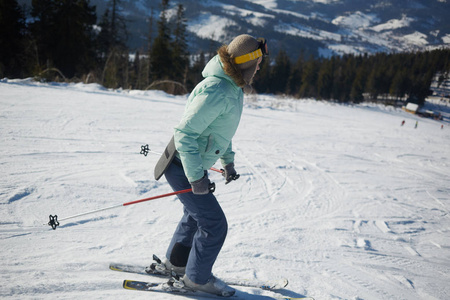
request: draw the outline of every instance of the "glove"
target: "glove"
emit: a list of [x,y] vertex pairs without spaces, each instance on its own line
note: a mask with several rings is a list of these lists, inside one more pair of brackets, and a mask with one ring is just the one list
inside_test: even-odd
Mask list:
[[192,192],[197,195],[205,195],[209,193],[213,193],[215,189],[215,183],[211,182],[208,178],[208,176],[206,172],[205,171],[205,175],[200,179],[193,182],[190,182],[192,188]]
[[230,183],[233,180],[237,180],[240,176],[241,175],[237,174],[234,168],[234,163],[230,163],[226,165],[223,170],[222,176],[224,176],[226,180],[226,184]]

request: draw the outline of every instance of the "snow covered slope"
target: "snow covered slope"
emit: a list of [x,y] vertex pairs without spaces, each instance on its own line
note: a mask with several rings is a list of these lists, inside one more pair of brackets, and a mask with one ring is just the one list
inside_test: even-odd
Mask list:
[[[229,235],[213,271],[220,277],[238,277],[261,279],[287,277],[291,283],[281,294],[289,296],[309,295],[321,300],[334,299],[448,299],[450,275],[450,130],[434,120],[421,119],[397,109],[371,105],[347,106],[309,100],[282,100],[269,96],[247,97],[241,125],[235,138],[236,167],[242,178],[225,186],[221,176],[213,172],[209,175],[217,184],[216,194],[228,217]],[[158,92],[106,90],[97,85],[36,83],[28,80],[2,80],[0,84],[0,170],[3,177],[0,183],[0,299],[149,299],[148,293],[123,290],[121,286],[123,278],[144,280],[150,277],[109,271],[108,266],[111,261],[144,264],[150,263],[153,253],[163,256],[172,233],[182,213],[182,207],[175,197],[166,198],[65,221],[54,232],[46,224],[49,214],[57,214],[59,218],[168,192],[170,188],[164,179],[158,182],[153,180],[153,169],[158,157],[139,155],[140,145],[148,143],[153,151],[162,151],[182,113],[186,97],[174,97]],[[272,293],[249,289],[252,299],[262,299]],[[150,299],[166,299],[165,295],[152,295]]]

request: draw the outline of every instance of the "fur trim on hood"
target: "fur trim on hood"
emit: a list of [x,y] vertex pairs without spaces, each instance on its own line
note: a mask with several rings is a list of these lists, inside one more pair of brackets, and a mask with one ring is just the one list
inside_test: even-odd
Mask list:
[[233,63],[233,59],[227,50],[227,47],[228,46],[224,45],[218,49],[218,54],[223,65],[223,69],[226,75],[230,76],[235,82],[239,87],[244,88],[247,84],[244,79],[241,70]]

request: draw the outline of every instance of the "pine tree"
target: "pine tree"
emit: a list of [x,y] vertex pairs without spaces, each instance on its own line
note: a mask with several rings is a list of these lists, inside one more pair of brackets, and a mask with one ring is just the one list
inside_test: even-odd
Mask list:
[[367,74],[367,71],[363,62],[361,61],[354,80],[353,80],[350,93],[350,100],[356,103],[360,103],[364,100],[364,96],[363,95],[365,88],[365,82]]
[[31,14],[35,20],[31,25],[31,29],[37,45],[39,56],[39,64],[44,68],[52,66],[58,68],[67,77],[78,76],[89,70],[94,64],[94,37],[93,26],[96,21],[95,7],[90,5],[88,0],[33,0]]
[[99,56],[102,61],[105,61],[111,48],[112,48],[113,43],[111,23],[110,16],[110,8],[106,9],[99,23],[100,31],[98,34],[97,39],[97,51]]
[[101,83],[105,86],[111,88],[116,88],[120,87],[127,88],[129,87],[129,76],[128,72],[129,68],[129,57],[128,48],[126,47],[127,33],[126,20],[120,13],[120,0],[110,0],[110,6],[105,12],[99,25],[101,29],[97,39],[99,47],[98,50],[100,60],[102,67]]
[[396,73],[392,81],[389,92],[389,94],[398,98],[402,98],[407,92],[407,89],[410,84],[407,71],[405,69],[401,69],[396,72]]
[[172,44],[173,52],[173,68],[172,79],[186,85],[187,77],[187,72],[189,65],[189,53],[187,49],[186,32],[186,21],[184,15],[184,7],[180,3],[177,7],[177,14],[175,27],[174,34],[174,40]]
[[21,77],[24,75],[24,61],[23,57],[24,53],[25,36],[26,32],[25,19],[23,11],[19,6],[16,0],[0,0],[0,74],[0,78],[3,78],[4,76]]
[[369,58],[369,67],[371,71],[368,76],[367,81],[366,88],[366,92],[370,94],[370,96],[373,100],[377,99],[379,95],[386,94],[389,92],[389,88],[390,84],[385,84],[386,70],[386,66],[388,63],[386,54],[377,54],[374,56]]
[[304,64],[305,64],[304,59],[303,53],[301,53],[293,67],[292,68],[290,76],[289,74],[287,89],[286,94],[291,95],[297,96],[299,91],[299,89],[302,83],[302,75]]
[[145,89],[150,85],[151,73],[151,65],[152,49],[152,45],[153,27],[154,19],[153,14],[154,16],[153,6],[151,9],[150,16],[148,20],[149,25],[148,25],[147,46],[147,55],[145,59],[143,70],[143,74],[141,74],[143,86],[144,90]]
[[335,59],[331,58],[332,59],[326,60],[322,62],[318,73],[317,86],[318,91],[317,92],[319,98],[324,99],[331,99],[332,92],[333,86],[333,79]]
[[123,0],[111,0],[112,4],[111,5],[111,24],[110,22],[111,29],[111,43],[112,47],[116,48],[120,48],[122,49],[126,48],[126,42],[128,38],[128,34],[127,30],[126,21],[124,17],[120,13],[120,4]]
[[332,74],[333,81],[331,97],[331,99],[336,100],[340,100],[341,97],[343,93],[345,87],[343,86],[344,82],[343,77],[344,79],[344,72],[345,72],[342,60],[342,57],[335,57],[335,66],[333,69],[333,76]]
[[171,45],[171,39],[170,30],[167,18],[167,11],[169,3],[169,0],[162,0],[162,9],[159,22],[158,20],[158,34],[154,41],[152,49],[151,63],[153,78],[155,80],[169,79],[173,73],[174,66],[173,63],[173,51]]
[[289,58],[287,54],[284,50],[280,50],[277,55],[275,59],[275,64],[272,70],[271,79],[272,77],[270,88],[271,86],[271,92],[276,93],[286,93],[287,87],[287,83],[291,70],[291,64]]
[[316,87],[317,81],[317,77],[319,65],[318,61],[317,61],[311,56],[306,63],[302,75],[302,83],[300,87],[299,93],[299,97],[301,98],[308,97],[317,97],[317,91]]
[[348,55],[344,57],[344,74],[342,83],[343,87],[342,93],[339,98],[338,98],[340,102],[347,102],[350,100],[350,96],[352,88],[352,85],[356,76],[356,60],[354,55]]
[[111,51],[125,50],[126,46],[126,42],[128,37],[126,22],[125,18],[121,15],[120,6],[121,0],[111,0],[108,7],[105,11],[99,23],[100,31],[97,38],[98,48],[98,52],[101,57],[104,61]]

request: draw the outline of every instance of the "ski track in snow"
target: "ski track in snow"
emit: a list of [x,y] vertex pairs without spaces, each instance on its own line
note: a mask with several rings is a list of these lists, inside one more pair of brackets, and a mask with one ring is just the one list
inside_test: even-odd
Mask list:
[[[233,142],[240,179],[225,186],[220,174],[210,171],[210,178],[217,183],[216,194],[228,218],[229,234],[213,271],[218,277],[235,277],[260,280],[287,277],[290,282],[287,288],[277,293],[287,296],[307,295],[318,299],[447,299],[450,295],[450,256],[449,183],[450,135],[447,123],[442,131],[439,122],[420,118],[392,108],[373,105],[340,105],[310,100],[282,100],[265,95],[247,97],[242,121]],[[139,154],[140,146],[148,143],[153,151],[162,152],[183,112],[186,96],[176,97],[153,91],[106,90],[98,85],[39,83],[28,80],[1,80],[0,85],[0,169],[4,177],[0,185],[0,241],[2,272],[0,290],[1,299],[41,299],[46,298],[87,299],[164,299],[168,296],[123,290],[121,284],[123,279],[152,280],[146,276],[111,272],[108,268],[110,261],[148,265],[153,253],[163,256],[183,209],[175,196],[64,221],[53,231],[47,225],[49,213],[60,218],[169,192],[170,188],[164,179],[157,182],[153,178],[153,168],[159,156],[150,154],[146,157]],[[275,293],[246,288],[248,299],[264,298]],[[413,128],[417,119],[420,127]]]

